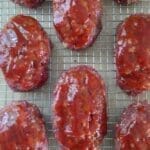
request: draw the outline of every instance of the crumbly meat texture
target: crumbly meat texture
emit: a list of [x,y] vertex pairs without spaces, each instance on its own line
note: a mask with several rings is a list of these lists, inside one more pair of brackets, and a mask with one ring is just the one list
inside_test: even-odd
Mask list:
[[10,0],[17,4],[30,8],[36,8],[42,4],[45,0]]
[[65,48],[66,47],[76,51],[84,49],[92,45],[102,28],[101,18],[102,16],[102,5],[101,0],[70,0],[66,1],[58,0],[53,0],[53,8],[54,22],[54,26],[57,32],[58,36],[62,42]]
[[62,74],[58,81],[57,85],[54,92],[54,103],[53,107],[54,111],[54,130],[56,139],[58,140],[63,149],[72,150],[79,150],[96,149],[103,139],[107,131],[107,123],[106,100],[106,94],[104,82],[97,72],[93,68],[86,66],[78,66],[70,69]]
[[134,3],[136,3],[140,0],[115,0],[118,4],[127,5]]
[[45,123],[41,114],[39,110],[36,105],[31,104],[26,101],[16,101],[18,102],[13,102],[2,109],[0,111],[0,149],[3,150],[48,150],[48,145],[45,128]]
[[123,111],[120,121],[116,126],[116,144],[115,149],[118,150],[149,150],[150,146],[150,104],[149,104],[145,101],[143,102],[137,102],[131,105]]
[[38,22],[38,21],[33,18],[29,16],[20,15],[16,15],[18,16],[13,17],[5,26],[3,30],[0,33],[0,66],[2,70],[6,80],[8,84],[13,90],[20,91],[30,91],[37,88],[41,87],[46,81],[48,77],[48,69],[49,61],[51,54],[51,44],[49,39],[46,33]]
[[117,82],[120,87],[126,92],[131,95],[135,95],[145,90],[149,90],[150,88],[150,15],[148,14],[136,14],[130,16],[123,21],[118,27],[116,37],[116,50],[115,48],[116,55],[117,75]]

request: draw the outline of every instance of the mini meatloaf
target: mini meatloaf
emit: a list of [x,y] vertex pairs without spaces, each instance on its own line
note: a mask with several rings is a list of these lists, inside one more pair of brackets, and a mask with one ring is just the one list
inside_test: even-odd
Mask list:
[[102,16],[102,7],[101,0],[69,0],[65,1],[59,0],[53,0],[53,8],[54,22],[54,26],[57,32],[58,36],[62,42],[64,46],[73,50],[79,50],[84,49],[92,45],[102,28],[101,18]]
[[131,95],[135,95],[145,90],[149,90],[150,88],[150,14],[134,14],[125,19],[122,23],[118,25],[116,36],[116,50],[115,48],[116,55],[117,75],[117,82],[120,87],[126,92]]
[[115,0],[118,4],[127,5],[134,3],[136,3],[140,0]]
[[0,33],[0,66],[2,70],[6,80],[9,86],[13,89],[17,91],[30,91],[37,88],[41,87],[46,81],[48,77],[48,69],[49,61],[51,53],[51,45],[48,37],[46,33],[41,26],[38,21],[33,18],[29,16],[20,15],[16,15],[18,16],[13,17],[5,26],[3,30]]
[[35,8],[41,5],[45,0],[10,0],[17,4],[30,8]]
[[150,104],[146,101],[142,102],[136,102],[132,104],[127,108],[124,110],[121,116],[120,122],[116,125],[116,146],[115,150],[149,150],[150,148]]
[[45,127],[45,123],[38,107],[25,101],[15,101],[1,109],[0,112],[0,150],[48,150],[48,144],[47,140]]
[[107,131],[107,124],[106,101],[106,94],[104,82],[98,73],[92,68],[88,66],[78,66],[70,69],[62,74],[58,81],[57,85],[54,91],[54,103],[53,107],[54,111],[54,130],[55,136],[62,148],[69,150],[88,150],[86,149],[92,150],[96,149],[103,139]]

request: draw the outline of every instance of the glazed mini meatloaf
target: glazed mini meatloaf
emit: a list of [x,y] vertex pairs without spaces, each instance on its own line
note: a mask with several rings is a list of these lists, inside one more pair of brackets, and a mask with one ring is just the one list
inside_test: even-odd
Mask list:
[[54,22],[54,26],[58,35],[64,46],[65,47],[78,51],[86,48],[92,45],[102,28],[101,18],[102,16],[102,5],[101,0],[70,0],[66,1],[58,0],[53,0],[53,8]]
[[145,90],[149,90],[150,88],[150,15],[148,14],[134,14],[125,19],[122,23],[118,25],[116,36],[116,50],[115,48],[116,55],[117,75],[117,82],[120,87],[126,92],[131,95],[135,95]]
[[118,4],[127,5],[134,3],[136,3],[140,0],[115,0]]
[[42,116],[38,107],[26,101],[14,101],[0,110],[0,150],[48,150],[48,144],[46,135],[45,124],[44,120]]
[[53,107],[54,111],[54,130],[55,136],[62,148],[69,150],[85,150],[87,149],[92,150],[96,149],[103,139],[107,131],[107,124],[106,101],[106,94],[104,82],[95,69],[88,66],[78,66],[70,69],[62,74],[58,81],[57,85],[54,91],[54,103]]
[[51,44],[49,39],[46,33],[41,26],[38,21],[33,18],[29,16],[20,15],[16,15],[18,16],[13,17],[5,26],[3,30],[0,33],[0,66],[7,82],[10,87],[14,90],[19,91],[30,91],[37,88],[41,87],[46,81],[48,77],[48,69],[49,61],[51,54]]
[[45,0],[10,0],[17,4],[30,8],[35,8],[41,5]]
[[136,102],[128,106],[123,112],[121,116],[120,122],[116,125],[116,150],[149,150],[150,146],[150,103],[149,105],[147,101],[139,101],[141,102]]

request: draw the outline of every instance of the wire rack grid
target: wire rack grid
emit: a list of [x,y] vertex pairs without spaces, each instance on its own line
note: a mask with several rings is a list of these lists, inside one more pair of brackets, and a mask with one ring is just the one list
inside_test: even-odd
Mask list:
[[[113,0],[103,0],[104,7],[103,24],[103,29],[93,46],[82,52],[74,52],[64,48],[60,42],[57,37],[53,26],[52,9],[52,1],[48,0],[40,7],[36,9],[29,9],[14,4],[9,0],[0,0],[0,28],[2,29],[4,25],[9,19],[11,17],[17,14],[24,14],[32,16],[36,18],[41,24],[47,32],[53,44],[53,49],[51,61],[49,67],[49,79],[47,83],[41,88],[32,92],[21,93],[17,92],[13,92],[7,85],[1,72],[0,73],[0,107],[2,107],[13,100],[27,100],[35,104],[39,107],[41,111],[44,115],[46,121],[47,133],[49,141],[49,150],[58,150],[58,145],[54,137],[52,126],[52,112],[51,107],[53,100],[52,96],[52,92],[59,76],[61,72],[72,67],[80,64],[84,64],[89,65],[97,69],[103,78],[105,82],[107,87],[108,107],[108,118],[109,116],[108,125],[108,131],[107,135],[104,140],[102,146],[102,150],[114,150],[114,127],[119,118],[121,111],[136,99],[128,96],[123,92],[116,86],[116,72],[114,54],[115,34],[116,26],[125,18],[131,14],[138,13],[150,13],[150,0],[140,0],[140,2],[136,4],[128,6],[124,6],[116,5]],[[150,99],[150,92],[145,92],[135,98],[137,99]]]

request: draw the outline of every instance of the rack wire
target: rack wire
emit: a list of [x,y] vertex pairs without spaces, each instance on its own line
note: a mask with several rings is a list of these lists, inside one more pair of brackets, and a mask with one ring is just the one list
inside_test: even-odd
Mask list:
[[[108,133],[103,142],[102,146],[102,150],[114,150],[114,129],[115,125],[119,118],[121,111],[131,103],[135,100],[132,96],[127,96],[116,84],[116,72],[114,55],[115,33],[116,27],[123,19],[131,14],[138,13],[150,13],[150,0],[140,0],[140,2],[136,4],[128,6],[122,6],[118,5],[112,0],[103,0],[104,7],[103,24],[103,29],[93,46],[79,53],[78,52],[74,52],[64,48],[61,43],[58,39],[55,32],[53,25],[52,10],[52,1],[48,0],[40,7],[36,9],[30,9],[13,4],[10,0],[0,0],[0,28],[3,28],[4,24],[8,21],[10,17],[19,14],[24,14],[32,16],[36,18],[41,24],[47,32],[53,44],[53,49],[51,61],[49,67],[49,79],[47,83],[41,88],[37,90],[31,92],[21,93],[17,92],[13,92],[7,85],[1,72],[0,73],[0,107],[2,107],[13,100],[27,100],[35,104],[39,107],[41,111],[44,115],[46,121],[48,140],[49,138],[49,150],[58,150],[58,144],[55,139],[52,128],[52,111],[51,107],[53,102],[53,98],[52,94],[54,87],[61,72],[73,66],[81,64],[86,64],[91,66],[98,70],[105,82],[107,87],[108,107],[108,118],[109,116],[108,125]],[[146,99],[150,99],[150,92],[145,92],[135,98],[136,99]]]

